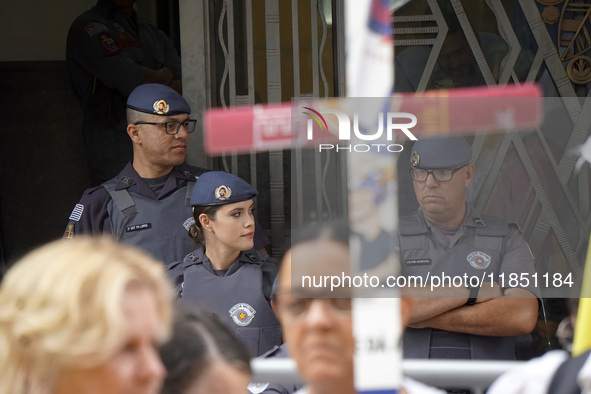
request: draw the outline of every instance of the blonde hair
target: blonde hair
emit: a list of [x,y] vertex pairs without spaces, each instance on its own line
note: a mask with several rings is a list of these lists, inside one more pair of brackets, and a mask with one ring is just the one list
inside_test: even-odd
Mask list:
[[133,247],[119,245],[106,238],[78,237],[67,242],[55,241],[33,251],[20,260],[8,271],[0,288],[0,394],[46,393],[51,392],[54,379],[61,369],[67,366],[90,367],[101,364],[117,352],[123,344],[124,320],[122,305],[124,294],[130,287],[150,288],[155,294],[163,339],[168,336],[171,317],[171,290],[162,264]]

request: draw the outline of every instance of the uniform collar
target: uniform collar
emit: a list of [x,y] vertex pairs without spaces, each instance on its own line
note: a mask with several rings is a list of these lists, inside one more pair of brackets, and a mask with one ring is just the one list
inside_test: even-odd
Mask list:
[[[128,189],[134,187],[139,194],[147,196],[154,196],[153,192],[145,181],[144,181],[133,167],[131,160],[117,176],[118,183],[115,190]],[[177,189],[179,180],[195,180],[195,178],[189,170],[187,165],[184,163],[173,168],[167,179],[165,184],[157,197],[160,198]]]
[[118,182],[115,190],[119,190],[129,188],[136,184],[141,178],[137,172],[133,167],[131,160],[119,173],[116,178]]
[[486,224],[481,215],[478,211],[471,206],[467,205],[465,216],[463,221],[462,226],[467,227],[477,228],[482,227],[486,227]]
[[[209,259],[205,253],[205,245],[199,244],[195,250],[185,257],[184,262],[184,269],[196,264],[202,264],[205,269],[213,273],[213,268]],[[260,259],[254,249],[251,250],[240,253],[238,257],[230,266],[225,276],[233,275],[244,263],[256,263],[260,261]]]
[[[486,225],[479,212],[469,205],[466,205],[466,210],[465,215],[461,224],[460,227],[485,227]],[[424,226],[424,229],[431,229],[431,222],[426,218],[424,214],[420,208],[418,208],[420,215],[421,221]]]

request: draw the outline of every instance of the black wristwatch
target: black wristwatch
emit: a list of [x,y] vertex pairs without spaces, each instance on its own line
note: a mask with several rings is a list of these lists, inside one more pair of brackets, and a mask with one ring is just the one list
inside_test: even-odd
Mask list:
[[475,304],[477,300],[480,287],[476,287],[468,286],[467,287],[469,290],[469,297],[465,305],[469,305],[470,306]]

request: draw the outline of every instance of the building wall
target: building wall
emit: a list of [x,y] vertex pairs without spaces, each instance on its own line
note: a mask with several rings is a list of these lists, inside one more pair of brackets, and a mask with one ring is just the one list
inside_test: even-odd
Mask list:
[[[63,0],[59,1],[25,0],[2,5],[0,16],[0,31],[3,36],[0,53],[0,108],[4,109],[0,118],[0,267],[8,265],[36,246],[62,236],[71,210],[90,183],[82,139],[82,113],[71,88],[65,61],[65,43],[70,23],[80,14],[94,5],[97,0]],[[154,23],[156,0],[143,0],[137,3],[137,10],[143,20]]]

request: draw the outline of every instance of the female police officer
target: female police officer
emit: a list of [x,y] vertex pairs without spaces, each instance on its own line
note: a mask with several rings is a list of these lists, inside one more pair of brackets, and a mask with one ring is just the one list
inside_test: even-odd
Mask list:
[[281,333],[279,323],[270,305],[272,285],[277,273],[277,262],[265,254],[254,249],[253,240],[255,229],[255,222],[253,214],[253,199],[258,193],[252,186],[243,180],[229,173],[217,171],[203,173],[196,182],[191,198],[195,223],[189,228],[189,236],[199,244],[197,248],[185,257],[183,261],[169,264],[169,274],[178,285],[181,301],[202,305],[215,314],[230,327],[249,350],[252,356],[261,355],[275,345],[281,345]]

